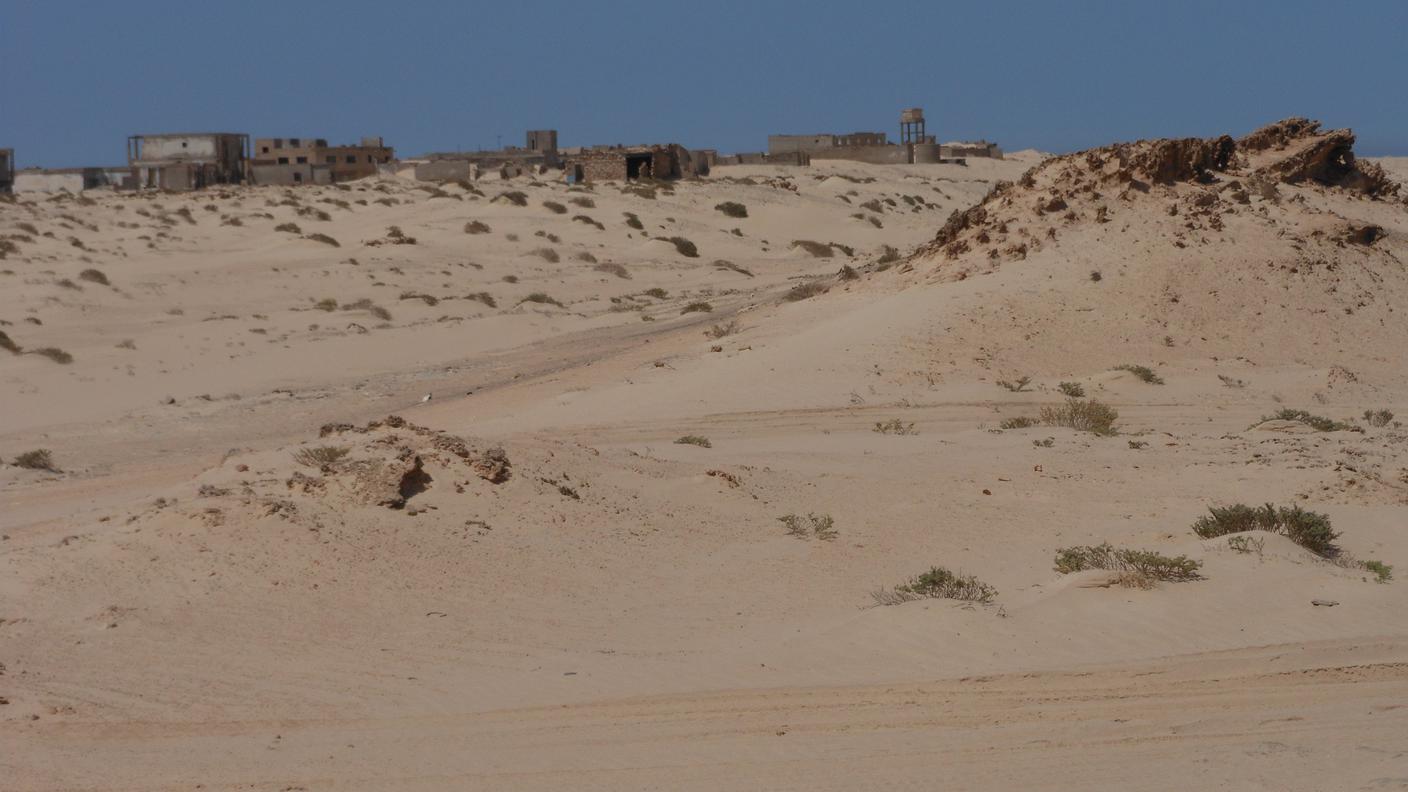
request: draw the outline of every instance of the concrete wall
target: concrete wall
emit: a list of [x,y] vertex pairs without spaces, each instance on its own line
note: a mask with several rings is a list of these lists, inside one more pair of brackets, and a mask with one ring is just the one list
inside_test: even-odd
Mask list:
[[908,147],[903,145],[885,145],[883,146],[839,146],[810,152],[811,159],[834,159],[849,160],[875,164],[908,164],[910,160]]
[[472,181],[478,178],[478,166],[474,163],[467,160],[438,160],[429,162],[420,163],[415,166],[415,178],[420,181],[454,181],[463,179]]
[[835,143],[835,136],[830,134],[818,134],[814,135],[768,135],[768,154],[780,154],[801,151],[809,152],[833,147]]
[[330,169],[325,165],[301,164],[270,164],[260,163],[251,166],[251,175],[253,183],[263,185],[329,184],[333,181]]
[[7,193],[11,191],[13,185],[14,171],[14,157],[12,149],[0,149],[0,193]]
[[68,192],[76,194],[84,189],[84,176],[82,172],[49,172],[38,170],[21,170],[16,173],[13,190],[17,193],[49,193]]
[[156,137],[144,138],[142,146],[142,159],[147,160],[212,159],[216,157],[218,152],[218,137],[211,135],[191,135],[178,137]]

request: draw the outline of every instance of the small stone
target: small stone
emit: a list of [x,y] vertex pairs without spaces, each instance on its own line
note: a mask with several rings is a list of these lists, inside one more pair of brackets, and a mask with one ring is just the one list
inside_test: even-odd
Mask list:
[[1316,599],[1311,601],[1313,606],[1328,607],[1333,607],[1338,605],[1339,603],[1333,600]]

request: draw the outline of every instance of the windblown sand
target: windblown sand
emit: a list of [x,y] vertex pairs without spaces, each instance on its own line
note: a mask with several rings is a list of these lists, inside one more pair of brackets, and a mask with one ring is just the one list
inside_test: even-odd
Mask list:
[[[18,353],[0,352],[0,457],[46,448],[57,471],[0,466],[0,787],[7,790],[1068,789],[1408,790],[1408,314],[1408,209],[1401,196],[1264,175],[1326,137],[1315,130],[1210,174],[1158,182],[1114,154],[1046,160],[1032,152],[959,166],[721,167],[709,179],[644,189],[520,179],[431,186],[400,178],[303,189],[245,188],[176,195],[99,195],[0,202],[0,326]],[[1273,533],[1247,553],[1190,530],[1211,505],[1270,503],[1328,514],[1343,554],[1329,561]],[[1103,542],[1201,561],[1198,580],[1127,588],[1106,572],[1055,572],[1057,549]],[[880,607],[871,596],[936,566],[977,577],[998,591],[989,604],[931,598]],[[1063,381],[1119,411],[1116,436],[1001,422],[1064,403]],[[831,516],[835,538],[791,535],[781,516]],[[1303,409],[1349,427],[1321,433],[1298,421],[1261,421],[1281,409]],[[1164,384],[1146,384],[1120,364],[1150,366]],[[1356,559],[1395,566],[1383,584]],[[726,200],[747,206],[742,219],[714,208]],[[1374,426],[1365,410],[1402,416]]]

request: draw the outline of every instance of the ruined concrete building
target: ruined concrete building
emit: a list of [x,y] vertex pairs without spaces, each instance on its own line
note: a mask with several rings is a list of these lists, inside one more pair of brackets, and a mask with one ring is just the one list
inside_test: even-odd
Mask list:
[[643,179],[673,180],[699,174],[699,164],[687,149],[677,144],[594,147],[571,151],[566,156],[566,177],[569,182],[596,181],[627,181]]
[[774,160],[794,165],[793,159],[840,159],[882,164],[938,163],[961,156],[947,154],[936,142],[934,136],[927,134],[923,108],[913,107],[902,110],[900,116],[900,144],[891,144],[883,132],[860,132],[848,134],[770,135],[767,158],[756,155],[739,155],[741,164],[750,164],[755,161],[769,163]]
[[14,178],[15,174],[14,165],[14,154],[13,149],[0,149],[0,194],[7,194],[13,192]]
[[136,188],[152,188],[181,191],[197,189],[216,184],[238,184],[245,181],[248,156],[249,136],[241,133],[170,133],[153,135],[136,135],[128,138],[128,165],[132,170]]
[[501,176],[507,178],[537,169],[553,168],[561,165],[557,130],[527,130],[525,137],[525,147],[509,146],[501,149],[458,152],[435,152],[426,155],[427,162],[419,163],[415,169],[416,179],[425,181],[475,180],[483,172],[498,170]]
[[997,159],[1003,159],[1003,151],[998,145],[984,140],[978,141],[955,141],[941,144],[941,155],[946,158],[983,157]]
[[134,184],[133,171],[130,167],[115,166],[111,167],[82,167],[43,169],[37,167],[20,170],[14,174],[13,191],[17,193],[78,193],[82,191],[107,187],[117,189],[133,189]]
[[385,146],[381,137],[363,137],[358,145],[330,146],[324,138],[264,138],[255,140],[254,153],[249,166],[251,181],[257,184],[289,185],[296,184],[328,184],[353,180],[375,175],[379,165],[390,163],[394,156],[393,148]]

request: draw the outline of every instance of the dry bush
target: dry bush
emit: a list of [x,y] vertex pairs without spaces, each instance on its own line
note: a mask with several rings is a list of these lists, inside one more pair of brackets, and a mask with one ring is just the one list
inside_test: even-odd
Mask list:
[[404,300],[419,299],[428,306],[435,306],[439,304],[440,300],[432,295],[407,291],[400,295],[399,299]]
[[608,273],[623,279],[631,279],[631,275],[625,266],[621,264],[612,262],[597,263],[592,269],[596,271]]
[[709,302],[702,301],[698,301],[687,304],[681,311],[682,314],[697,312],[712,312],[713,308]]
[[1067,381],[1061,381],[1058,386],[1058,390],[1064,395],[1070,398],[1084,398],[1086,394],[1084,387],[1080,383]]
[[1027,428],[1038,425],[1040,422],[1038,419],[1026,416],[1019,416],[1002,420],[999,425],[1001,429],[1007,430]]
[[821,243],[810,240],[795,240],[790,244],[794,247],[800,247],[814,257],[821,258],[831,258],[834,254],[832,247],[828,244]]
[[890,589],[879,589],[871,593],[876,605],[896,605],[920,599],[940,598],[982,603],[991,602],[997,594],[996,589],[973,576],[954,573],[945,568],[935,566],[928,571]]
[[560,203],[551,200],[547,200],[542,203],[543,207],[556,214],[564,214],[568,211],[566,206]]
[[540,292],[536,292],[528,295],[520,301],[520,304],[527,302],[552,305],[561,308],[566,308],[563,304],[545,293]]
[[623,212],[623,215],[626,217],[625,224],[629,227],[636,230],[644,230],[644,225],[636,214],[629,212]]
[[1014,392],[1023,392],[1032,379],[1028,376],[1022,376],[1014,381],[998,380],[997,384],[1007,390]]
[[860,274],[856,269],[849,265],[845,265],[838,271],[837,276],[840,281],[852,281],[860,278]]
[[37,355],[49,359],[54,362],[60,364],[69,364],[73,362],[73,356],[69,353],[61,349],[54,347],[45,347],[29,350],[25,354]]
[[785,525],[788,534],[797,538],[804,539],[813,537],[825,541],[831,541],[838,537],[838,532],[834,526],[834,519],[828,514],[817,515],[813,512],[806,515],[789,514],[776,518]]
[[1126,364],[1121,364],[1113,368],[1113,370],[1124,371],[1131,373],[1138,379],[1145,383],[1160,385],[1164,384],[1164,380],[1160,377],[1150,368],[1142,365]]
[[392,318],[391,312],[377,305],[367,298],[363,298],[351,303],[342,305],[341,309],[345,311],[360,310],[367,311],[377,318],[389,322]]
[[575,260],[593,264],[598,263],[598,259],[591,253],[587,251],[580,251],[573,254],[572,258]]
[[469,234],[479,234],[490,233],[491,229],[489,225],[481,221],[475,220],[466,223],[464,227],[464,233]]
[[680,254],[689,258],[697,258],[699,255],[697,248],[694,243],[687,239],[679,236],[668,237],[668,241],[672,243]]
[[70,279],[65,278],[56,281],[56,285],[62,288],[73,290],[82,290],[82,287]]
[[0,331],[0,348],[17,355],[22,353],[22,347],[13,341],[7,333]]
[[505,202],[522,207],[527,205],[528,199],[526,194],[520,191],[505,191],[494,197],[490,202]]
[[581,208],[595,208],[596,204],[592,198],[584,196],[578,196],[569,199],[569,202]]
[[684,444],[693,445],[706,448],[712,448],[711,442],[707,437],[696,435],[687,435],[677,438],[673,444]]
[[1059,549],[1055,557],[1055,570],[1063,575],[1084,570],[1095,569],[1123,572],[1132,572],[1149,580],[1177,582],[1198,579],[1201,562],[1183,556],[1171,557],[1152,551],[1115,548],[1108,543],[1092,546],[1076,546]]
[[1269,503],[1259,507],[1237,504],[1224,507],[1210,507],[1209,514],[1198,519],[1191,528],[1201,538],[1213,538],[1229,534],[1259,530],[1284,535],[1295,543],[1320,556],[1333,557],[1340,552],[1334,541],[1340,534],[1332,530],[1329,518],[1323,514],[1305,510],[1297,505],[1278,508]]
[[502,277],[502,281],[512,284],[518,283],[520,279],[517,275],[509,274]]
[[741,326],[737,320],[732,320],[725,324],[716,324],[704,332],[707,337],[714,339],[719,339],[736,334],[741,331]]
[[275,231],[286,232],[296,234],[301,234],[301,228],[296,223],[290,222],[277,225],[274,229]]
[[750,277],[754,277],[754,274],[749,270],[739,265],[733,263],[729,261],[720,259],[713,262],[713,266],[718,270],[723,270],[735,272]]
[[14,466],[26,469],[47,471],[57,473],[61,472],[53,462],[51,452],[46,449],[36,449],[19,454],[12,462]]
[[662,300],[668,298],[669,294],[667,290],[659,287],[653,287],[642,292],[643,295]]
[[1042,422],[1048,425],[1066,427],[1105,436],[1117,434],[1114,423],[1118,418],[1118,413],[1112,408],[1098,401],[1090,400],[1069,399],[1062,405],[1041,407],[1039,416]]
[[479,292],[466,295],[463,299],[477,301],[490,308],[497,308],[497,303],[490,293],[486,292]]
[[1217,375],[1223,386],[1236,389],[1244,388],[1247,383],[1243,380],[1221,374]]
[[599,230],[605,230],[605,226],[589,216],[584,214],[578,214],[571,219],[575,222],[578,222],[596,227]]
[[558,263],[561,257],[555,249],[543,247],[532,250],[529,254],[537,256],[550,263]]
[[315,233],[304,236],[304,238],[334,247],[340,247],[340,243],[334,238],[329,235],[321,233]]
[[1378,410],[1366,410],[1363,414],[1363,418],[1369,425],[1377,428],[1381,428],[1390,424],[1395,417],[1393,412],[1387,409],[1380,409]]
[[1344,431],[1363,432],[1361,428],[1352,424],[1338,421],[1322,416],[1315,415],[1303,410],[1284,408],[1269,416],[1263,416],[1259,421],[1279,420],[1294,421],[1302,423],[1320,432]]
[[318,310],[329,312],[336,310],[338,307],[338,300],[331,298],[325,298],[316,302],[313,307]]
[[335,446],[321,446],[300,449],[293,454],[293,458],[297,463],[307,466],[321,469],[333,465],[348,455],[349,448]]
[[828,289],[825,283],[819,280],[814,280],[799,284],[791,288],[783,297],[784,301],[793,302],[804,300],[825,293]]
[[901,419],[895,418],[888,421],[875,423],[872,431],[881,434],[891,434],[904,436],[917,435],[918,433],[913,422],[905,424]]
[[736,202],[726,201],[716,205],[714,208],[722,213],[726,216],[733,218],[745,218],[749,217],[746,205]]
[[90,268],[86,269],[79,273],[78,279],[106,286],[111,286],[109,280],[105,274],[99,270]]

